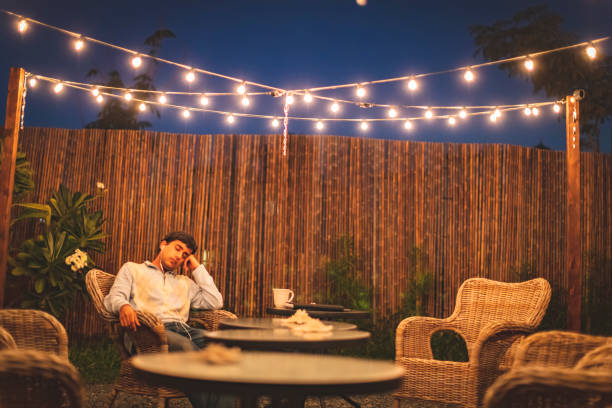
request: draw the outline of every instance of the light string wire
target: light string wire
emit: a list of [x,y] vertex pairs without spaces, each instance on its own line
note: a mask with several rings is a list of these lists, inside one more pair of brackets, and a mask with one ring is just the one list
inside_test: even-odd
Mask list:
[[[607,40],[611,37],[605,37],[557,48],[499,60],[465,66],[434,72],[410,75],[384,79],[318,87],[290,90],[246,80],[187,65],[136,51],[127,48],[86,36],[3,9],[0,10],[4,13],[47,28],[61,32],[75,38],[109,47],[136,56],[147,58],[195,72],[225,79],[270,90],[272,95],[277,96],[281,94],[291,94],[304,95],[311,92],[354,87],[375,84],[379,84],[426,77],[496,65],[563,51],[570,49],[592,45]],[[369,108],[374,106],[387,108],[394,107],[408,108],[408,105],[379,104],[360,101],[333,98],[314,94],[310,94],[314,98]],[[219,95],[235,95],[238,93],[215,93]],[[181,93],[177,91],[171,91],[175,94],[195,94],[193,93]],[[446,109],[444,106],[437,109]],[[257,93],[249,93],[250,96]],[[132,90],[135,92],[143,90]]]
[[[457,115],[444,114],[446,115],[434,115],[429,118],[422,116],[409,117],[361,118],[344,118],[332,117],[322,118],[291,116],[286,116],[287,120],[293,120],[317,122],[383,122],[412,121],[436,119],[448,119]],[[213,109],[164,103],[133,97],[130,101],[134,103],[138,102],[150,105],[197,112],[212,113],[227,116],[266,119],[276,119],[277,116],[271,115],[234,112],[217,110]],[[496,110],[503,112],[514,111],[524,109],[528,107],[539,107],[557,104],[561,105],[564,101],[561,100],[557,101],[550,101],[523,103],[520,104],[472,106],[469,108],[476,109],[487,109],[480,111],[466,113],[466,116],[471,116],[490,115]],[[69,81],[63,81],[59,79],[42,75],[26,72],[27,78],[34,77],[40,80],[55,84],[61,83],[67,87],[87,92],[91,92],[95,87],[94,85]],[[119,95],[109,92],[100,91],[98,94],[124,100],[124,95]],[[428,108],[423,106],[419,106],[419,108]]]

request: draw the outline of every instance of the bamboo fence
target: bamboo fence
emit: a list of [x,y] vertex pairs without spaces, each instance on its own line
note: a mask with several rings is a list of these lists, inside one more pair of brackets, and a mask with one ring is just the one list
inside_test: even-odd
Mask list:
[[[104,213],[108,235],[106,254],[93,257],[103,270],[116,274],[123,262],[151,260],[161,236],[172,230],[188,230],[209,254],[208,267],[225,299],[226,307],[243,316],[263,315],[272,302],[272,287],[292,287],[299,302],[308,302],[327,285],[320,266],[332,255],[332,243],[342,235],[352,236],[362,265],[357,274],[372,286],[376,319],[397,311],[409,277],[409,252],[415,246],[426,252],[436,291],[426,303],[427,314],[442,317],[452,312],[458,287],[466,278],[478,276],[505,281],[516,281],[516,270],[524,263],[532,263],[538,275],[567,289],[567,278],[564,265],[565,187],[565,153],[510,145],[448,144],[338,137],[289,135],[287,156],[282,156],[280,135],[199,135],[117,130],[75,130],[26,127],[19,140],[34,170],[36,189],[28,201],[44,202],[61,182],[73,191],[96,192],[96,182],[103,182],[108,190],[94,205]],[[585,152],[581,155],[582,213],[582,253],[592,250],[612,258],[612,156]],[[105,327],[90,307],[72,309],[67,323],[69,331],[87,335],[99,334]],[[29,232],[18,226],[13,235],[13,246]],[[605,284],[612,288],[609,276]]]

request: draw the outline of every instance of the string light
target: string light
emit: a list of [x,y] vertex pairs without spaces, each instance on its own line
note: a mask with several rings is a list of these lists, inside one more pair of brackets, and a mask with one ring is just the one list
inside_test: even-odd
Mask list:
[[361,121],[360,126],[360,127],[362,131],[366,131],[367,130],[369,126],[367,122],[365,121]]
[[532,115],[534,116],[538,116],[539,114],[539,109],[537,107],[533,107],[531,110]]
[[130,92],[126,92],[123,97],[126,101],[130,101],[132,98],[132,94]]
[[25,19],[21,19],[18,23],[18,31],[21,33],[25,33],[25,30],[26,32],[28,28],[28,24],[26,20]]
[[307,91],[306,91],[303,97],[304,102],[307,103],[311,103],[313,99],[312,95]]
[[191,115],[189,110],[188,109],[184,109],[182,112],[183,117],[186,119],[190,117],[190,115]]
[[358,98],[362,98],[366,96],[366,90],[363,86],[359,85],[356,90],[356,95]]
[[185,76],[185,80],[190,83],[194,82],[195,78],[195,74],[191,69]]
[[31,77],[28,82],[30,87],[32,88],[36,87],[37,83],[37,79],[35,77]]
[[227,120],[228,123],[232,124],[236,121],[235,120],[234,116],[230,114],[231,115],[228,115],[226,120]]
[[390,108],[388,111],[388,116],[392,118],[395,118],[397,115],[397,110],[394,108]]
[[279,122],[277,118],[274,118],[271,123],[271,125],[275,128],[277,128],[279,126]]
[[318,120],[315,125],[317,130],[322,130],[324,127],[324,125],[322,121]]
[[133,68],[139,68],[142,64],[142,59],[138,54],[131,59],[131,64]]
[[466,119],[468,115],[467,116],[467,112],[465,108],[462,108],[459,112],[459,117],[462,119]]
[[140,111],[143,112],[146,110],[146,106],[145,103],[140,103],[139,108]]
[[236,88],[236,92],[241,95],[246,93],[246,85],[243,83]]
[[412,123],[408,120],[407,119],[404,123],[404,128],[407,130],[411,130],[413,127]]
[[531,58],[527,58],[524,63],[525,69],[530,72],[533,71],[534,67],[534,62]]
[[93,88],[91,92],[94,97],[97,97],[100,93],[99,88],[95,87],[97,88]]
[[241,100],[241,104],[246,107],[247,106],[249,106],[250,102],[248,97],[246,96],[244,96]]
[[54,91],[57,95],[58,94],[63,90],[63,84],[60,82],[58,82],[54,87]]
[[472,82],[475,78],[475,76],[471,69],[470,70],[469,68],[465,71],[464,76],[465,81],[470,82]]
[[98,103],[102,103],[104,99],[102,95],[98,95],[96,98],[96,100]]
[[331,104],[330,108],[333,113],[337,113],[338,112],[340,108],[339,104],[335,101]]
[[434,118],[433,117],[433,112],[432,110],[428,108],[425,113],[425,118],[430,119]]
[[164,95],[163,93],[159,96],[158,101],[160,104],[165,104],[167,102],[167,98],[165,94]]
[[559,104],[557,103],[556,102],[553,106],[553,110],[555,113],[559,113],[561,110],[561,108]]
[[490,118],[490,121],[495,123],[497,120],[497,115],[494,113],[492,113],[489,118]]
[[78,38],[80,39],[75,40],[74,45],[75,50],[78,52],[80,52],[84,47],[84,42],[82,38]]
[[450,126],[454,126],[456,124],[456,120],[455,117],[452,116],[448,118],[448,123]]
[[203,106],[207,106],[209,103],[209,99],[204,93],[200,98],[200,104]]
[[524,109],[524,113],[526,116],[530,116],[532,112],[530,107],[525,107]]
[[496,108],[494,112],[494,115],[499,118],[499,116],[500,118],[502,114],[500,109],[498,108]]
[[408,89],[411,91],[416,91],[418,88],[418,82],[413,78],[411,78],[408,82]]
[[595,47],[591,44],[586,49],[586,53],[590,59],[595,59],[597,55],[597,51]]
[[287,94],[285,100],[286,104],[291,105],[293,104],[295,100],[294,101],[294,96],[291,94]]

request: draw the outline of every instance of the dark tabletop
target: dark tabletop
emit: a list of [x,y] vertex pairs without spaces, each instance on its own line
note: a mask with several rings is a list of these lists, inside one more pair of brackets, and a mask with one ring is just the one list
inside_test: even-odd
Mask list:
[[[286,329],[287,327],[282,325],[282,321],[286,319],[278,318],[239,318],[237,319],[222,319],[220,322],[220,328],[245,329]],[[332,322],[325,322],[326,325],[331,325],[334,331],[341,330],[353,330],[357,328],[356,324],[330,321]]]
[[[312,310],[307,310],[307,312],[311,317],[323,319],[366,319],[370,318],[370,312],[350,309],[344,309],[344,311],[334,311]],[[289,316],[293,315],[297,311],[294,309],[290,309],[270,307],[266,309],[266,312],[273,315],[284,316]]]

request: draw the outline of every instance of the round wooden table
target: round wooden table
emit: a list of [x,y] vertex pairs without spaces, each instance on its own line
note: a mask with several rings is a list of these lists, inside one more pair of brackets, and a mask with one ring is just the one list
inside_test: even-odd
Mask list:
[[391,391],[398,388],[404,370],[392,362],[340,356],[274,352],[242,352],[238,363],[223,365],[213,365],[204,361],[197,352],[186,352],[139,354],[132,358],[133,365],[147,380],[156,384],[174,387],[187,392],[200,391],[239,395],[245,408],[255,407],[259,395],[271,395],[273,401],[278,401],[282,398],[287,398],[290,407],[302,406],[307,395],[330,395],[375,393]]
[[247,349],[266,350],[280,350],[287,349],[291,350],[322,349],[353,345],[367,341],[371,336],[369,332],[356,330],[335,330],[325,333],[317,333],[297,334],[288,329],[274,329],[270,330],[254,329],[250,330],[236,329],[231,330],[222,330],[205,333],[205,337],[212,342],[219,342],[231,346],[236,346]]
[[[323,319],[367,319],[371,316],[370,312],[350,309],[344,309],[344,311],[335,311],[313,310],[307,310],[307,312],[311,317]],[[282,316],[292,316],[296,311],[296,309],[282,308],[268,307],[265,312],[273,315]]]
[[[276,318],[240,318],[236,319],[222,319],[220,322],[220,328],[243,329],[284,329],[288,328],[281,323],[286,319]],[[330,321],[332,322],[325,322],[326,325],[331,325],[333,331],[342,330],[354,330],[358,327],[355,324]]]

